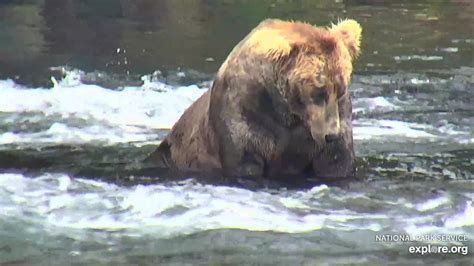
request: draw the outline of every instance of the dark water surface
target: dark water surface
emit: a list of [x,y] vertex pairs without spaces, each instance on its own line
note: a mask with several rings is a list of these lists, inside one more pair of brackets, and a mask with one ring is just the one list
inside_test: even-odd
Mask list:
[[[80,263],[104,265],[182,264],[249,265],[316,265],[320,264],[403,265],[425,264],[472,265],[474,244],[474,7],[472,1],[384,1],[380,0],[322,1],[112,0],[0,0],[0,265],[65,265]],[[315,180],[282,184],[266,180],[231,180],[218,177],[210,181],[191,175],[171,180],[140,163],[156,146],[185,109],[208,88],[214,74],[234,45],[262,20],[267,17],[300,20],[324,26],[346,17],[356,19],[363,27],[362,54],[357,62],[350,92],[353,98],[354,136],[357,158],[358,180],[326,183]],[[376,241],[376,237],[384,234],[466,236],[467,241],[444,241],[392,242]],[[409,246],[429,245],[469,248],[456,254],[409,254]]]
[[473,66],[473,7],[469,0],[437,1],[293,1],[203,1],[168,0],[158,1],[149,0],[129,1],[102,0],[98,1],[83,0],[79,1],[47,0],[25,1],[3,1],[0,5],[0,77],[17,78],[20,82],[35,83],[50,79],[46,72],[50,66],[69,66],[89,72],[98,70],[110,73],[138,75],[148,74],[158,69],[163,71],[184,68],[206,73],[213,74],[236,43],[262,20],[269,17],[286,19],[303,20],[313,24],[325,26],[342,18],[353,18],[360,22],[364,30],[362,47],[363,55],[355,66],[356,73],[367,73],[392,71],[441,72],[466,66]]

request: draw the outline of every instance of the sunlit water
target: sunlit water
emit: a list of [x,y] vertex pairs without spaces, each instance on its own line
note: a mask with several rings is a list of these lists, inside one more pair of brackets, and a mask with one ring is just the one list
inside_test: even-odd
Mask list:
[[[298,188],[245,180],[231,183],[204,181],[192,176],[184,176],[179,180],[162,179],[159,174],[144,171],[142,161],[156,146],[187,107],[210,87],[212,75],[192,70],[172,71],[165,77],[154,69],[143,73],[131,81],[111,70],[91,71],[54,64],[31,73],[36,81],[29,85],[19,77],[1,78],[0,83],[0,263],[59,265],[75,263],[104,264],[233,264],[293,265],[325,263],[332,264],[413,264],[418,263],[471,265],[474,248],[474,105],[474,67],[466,56],[472,55],[472,37],[459,30],[444,34],[439,45],[427,37],[428,44],[421,44],[406,28],[402,29],[408,44],[386,46],[395,26],[379,18],[402,16],[412,19],[418,34],[453,10],[449,5],[445,14],[423,9],[423,5],[405,6],[396,4],[392,9],[382,6],[365,7],[355,5],[347,11],[360,20],[374,17],[390,30],[382,31],[383,38],[369,37],[350,89],[353,99],[354,137],[357,159],[357,180],[322,184],[317,182]],[[377,234],[428,235],[464,235],[470,240],[462,243],[443,243],[428,241],[413,243],[375,242]],[[468,245],[469,255],[409,255],[408,247],[415,244]],[[157,60],[178,60],[182,55],[164,51]],[[331,2],[330,6],[314,11],[324,14],[329,10],[341,11],[339,5]],[[281,11],[277,5],[275,14],[285,17],[296,12],[298,8]],[[368,37],[374,34],[375,25],[365,20]],[[203,54],[192,52],[187,66],[195,67],[194,56]],[[113,47],[114,52],[124,57],[124,51]],[[300,13],[304,18],[312,18],[312,14]],[[242,5],[234,3],[234,11]],[[241,25],[241,32],[249,30]]]

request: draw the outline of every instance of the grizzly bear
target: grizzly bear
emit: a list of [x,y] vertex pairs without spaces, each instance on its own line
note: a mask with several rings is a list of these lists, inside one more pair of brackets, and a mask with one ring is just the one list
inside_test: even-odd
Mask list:
[[348,91],[352,70],[352,62],[358,56],[362,29],[355,20],[344,20],[328,28],[316,27],[306,23],[268,19],[262,22],[235,47],[218,71],[211,88],[187,109],[149,159],[159,167],[169,168],[173,171],[216,172],[231,176],[275,177],[284,176],[340,177],[352,176],[355,172],[352,128],[352,103]]

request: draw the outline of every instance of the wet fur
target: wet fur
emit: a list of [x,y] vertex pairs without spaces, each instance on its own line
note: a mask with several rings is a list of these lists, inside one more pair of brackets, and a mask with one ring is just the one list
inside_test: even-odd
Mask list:
[[[303,175],[329,177],[351,176],[354,172],[354,156],[352,134],[352,108],[350,96],[347,91],[352,70],[352,61],[359,53],[360,26],[354,21],[344,21],[328,29],[318,28],[305,23],[274,20],[266,20],[259,25],[243,40],[235,47],[219,70],[211,89],[205,93],[192,105],[188,108],[165,139],[149,159],[158,166],[177,171],[221,172],[225,175],[274,177],[284,175]],[[335,142],[329,143],[314,139],[302,120],[292,109],[293,82],[306,82],[303,77],[307,77],[309,83],[327,82],[340,89],[338,101],[341,138]],[[325,73],[320,81],[314,78],[316,66],[324,69],[320,72]]]

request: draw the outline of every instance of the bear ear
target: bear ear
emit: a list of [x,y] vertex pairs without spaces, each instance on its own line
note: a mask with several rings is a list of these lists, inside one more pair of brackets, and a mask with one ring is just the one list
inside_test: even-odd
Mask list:
[[359,23],[354,20],[346,19],[348,20],[343,20],[338,22],[338,24],[333,24],[330,29],[331,34],[343,40],[344,43],[349,51],[352,58],[356,58],[360,52],[360,45],[361,35],[362,29]]

